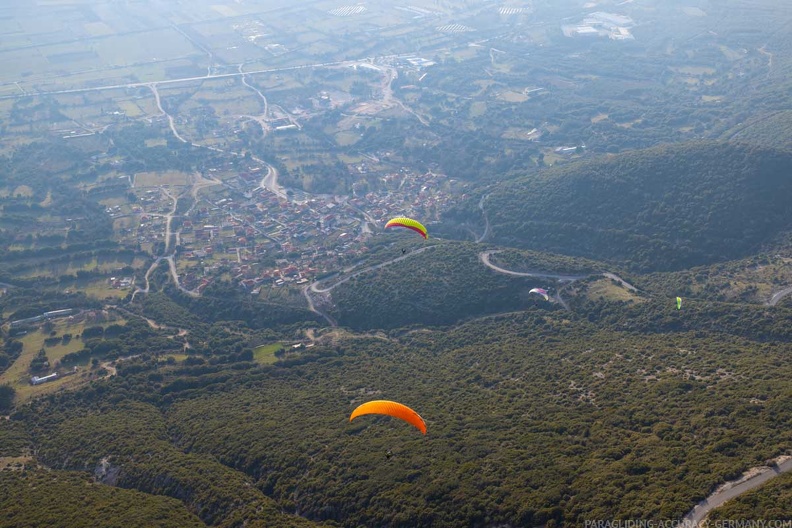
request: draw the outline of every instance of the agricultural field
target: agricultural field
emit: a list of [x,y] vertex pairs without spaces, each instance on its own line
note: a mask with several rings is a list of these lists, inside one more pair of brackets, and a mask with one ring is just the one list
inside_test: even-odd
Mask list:
[[[307,5],[283,6],[272,1],[246,6],[220,6],[206,2],[192,3],[188,11],[164,9],[148,4],[119,4],[106,0],[87,6],[63,5],[57,13],[34,4],[17,13],[6,34],[11,36],[0,45],[0,55],[4,68],[0,75],[0,98],[51,91],[88,89],[98,86],[128,85],[204,76],[213,73],[234,73],[238,65],[246,64],[246,69],[268,69],[323,62],[335,62],[371,56],[412,52],[416,45],[440,47],[454,39],[454,34],[437,33],[434,28],[441,20],[477,13],[478,9],[463,5],[439,5],[432,9],[437,18],[416,19],[414,13],[385,2],[371,3],[364,7],[342,8],[331,2],[312,2]],[[456,58],[465,58],[469,52],[456,52]]]
[[[62,320],[54,322],[54,329],[46,334],[41,330],[34,330],[18,339],[23,345],[23,351],[13,364],[4,372],[0,376],[0,384],[8,384],[16,389],[18,397],[23,401],[38,395],[53,392],[68,387],[72,388],[84,381],[79,375],[62,377],[52,382],[34,386],[29,383],[31,376],[28,370],[32,361],[41,349],[45,349],[51,368],[46,374],[54,371],[54,367],[66,354],[79,351],[83,348],[83,341],[76,338],[85,327],[85,323],[72,324]],[[45,348],[44,340],[49,337],[61,337],[65,334],[72,334],[72,338],[65,344],[61,344]]]
[[[113,287],[108,283],[108,279],[101,279],[92,281],[82,280],[77,280],[72,283],[64,283],[67,289],[74,291],[82,291],[90,298],[107,301],[118,301],[128,296],[133,291],[134,286],[123,288]],[[136,269],[141,269],[142,265],[135,268]]]
[[162,172],[146,172],[138,173],[133,176],[134,188],[144,188],[166,186],[186,186],[189,181],[190,175],[179,171],[166,171]]
[[145,261],[140,257],[130,255],[108,254],[95,256],[73,256],[47,260],[38,264],[31,262],[19,267],[17,271],[13,272],[13,276],[17,278],[31,278],[40,277],[57,278],[70,275],[74,276],[81,272],[91,272],[104,275],[110,274],[125,267],[140,268]]
[[283,343],[273,343],[271,344],[263,345],[256,347],[253,351],[253,359],[260,364],[271,364],[277,361],[275,353],[283,347]]

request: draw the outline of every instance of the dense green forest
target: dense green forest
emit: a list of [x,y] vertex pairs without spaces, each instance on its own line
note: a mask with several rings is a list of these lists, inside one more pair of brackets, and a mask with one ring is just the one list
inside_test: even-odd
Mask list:
[[131,526],[170,527],[197,527],[206,526],[196,516],[188,512],[182,503],[175,499],[94,483],[92,477],[85,472],[53,471],[33,467],[20,471],[0,471],[0,509],[3,513],[0,519],[0,525],[29,528],[44,526],[94,527],[98,526],[119,528]]
[[[181,500],[188,509],[205,523],[218,526],[237,526],[244,521],[258,525],[266,521],[268,526],[299,526],[305,524],[301,519],[282,515],[278,506],[253,486],[249,478],[213,460],[177,449],[171,442],[165,418],[150,404],[130,401],[119,386],[109,399],[98,397],[95,403],[79,399],[58,405],[42,403],[36,416],[30,418],[37,426],[33,436],[39,460],[50,467],[88,471],[96,474],[101,482],[124,488],[132,488],[154,495],[167,495]],[[61,416],[47,416],[46,407]],[[100,394],[109,388],[100,388]],[[146,389],[138,384],[137,390]]]
[[545,284],[538,279],[509,277],[488,269],[479,261],[478,254],[484,248],[475,244],[448,243],[440,245],[394,264],[362,274],[334,288],[331,292],[333,306],[330,311],[340,324],[354,329],[395,328],[411,325],[448,325],[463,319],[493,313],[529,308],[547,308],[527,293],[531,288]]
[[6,420],[4,419],[0,421],[0,457],[18,457],[29,453],[31,444],[29,436],[23,424],[19,422]]
[[783,110],[774,112],[769,115],[749,119],[746,123],[741,123],[723,134],[728,138],[748,142],[760,145],[788,149],[792,148],[792,112]]
[[[674,270],[747,256],[774,242],[792,228],[792,221],[786,197],[792,190],[789,168],[792,164],[792,153],[733,143],[708,143],[704,142],[660,147],[560,167],[494,187],[486,202],[493,240],[501,244],[587,257],[621,264],[642,271]],[[470,204],[449,216],[451,221],[466,221],[474,206]]]
[[[125,357],[114,377],[91,381],[77,391],[52,394],[17,407],[10,420],[0,420],[1,457],[22,457],[2,479],[17,503],[60,499],[58,508],[39,512],[42,520],[76,515],[69,499],[77,483],[92,479],[119,489],[93,484],[84,501],[99,516],[107,506],[135,498],[128,489],[147,494],[127,515],[165,525],[308,526],[317,523],[339,526],[577,525],[589,518],[679,518],[723,481],[788,450],[790,444],[788,396],[789,308],[725,302],[701,292],[688,291],[683,311],[673,309],[674,284],[706,273],[709,280],[757,266],[786,265],[784,260],[761,257],[680,272],[624,275],[642,288],[635,302],[590,298],[586,292],[605,270],[624,272],[593,260],[471,243],[440,241],[395,263],[360,273],[346,282],[343,273],[319,283],[330,287],[331,311],[341,325],[357,331],[388,330],[366,336],[320,329],[317,316],[301,308],[257,302],[220,281],[197,300],[168,285],[160,271],[151,279],[158,289],[116,310],[127,319],[126,325],[87,326],[80,337],[84,348],[63,360],[66,364]],[[3,310],[18,318],[65,306],[99,306],[79,294],[13,288],[0,299]],[[426,438],[392,418],[364,417],[348,424],[349,411],[368,399],[395,399],[415,407],[430,428]],[[567,273],[588,276],[563,287],[569,310],[527,294],[532,286],[557,287],[550,279],[507,276],[486,268],[479,257],[486,250],[498,266],[517,271]],[[252,347],[285,339],[301,339],[312,331],[312,347],[279,354],[274,366],[253,363]],[[734,512],[773,512],[772,501],[786,492],[784,487],[755,492],[758,498]],[[400,253],[400,243],[375,246],[371,263],[386,263]],[[24,491],[26,481],[54,478],[60,484]],[[183,504],[163,518],[156,512],[172,498]],[[4,341],[6,365],[13,361],[17,340]],[[158,356],[185,352],[187,359],[161,361]],[[28,522],[22,508],[13,519]],[[157,321],[157,328],[135,314]],[[36,465],[52,468],[46,475]]]
[[[108,475],[117,485],[178,498],[205,522],[223,525],[254,513],[254,508],[239,510],[237,504],[259,504],[263,515],[275,515],[267,496],[288,512],[341,525],[443,526],[508,524],[519,526],[556,522],[573,526],[589,518],[679,518],[724,479],[734,478],[746,467],[782,453],[790,443],[787,371],[783,367],[788,347],[710,332],[626,333],[598,322],[570,321],[566,312],[522,313],[479,319],[450,329],[409,331],[398,339],[354,337],[329,341],[266,368],[238,362],[233,370],[224,365],[155,369],[150,361],[82,391],[46,398],[18,411],[13,422],[25,426],[41,462],[54,468],[93,472],[106,458]],[[426,437],[390,418],[363,417],[350,424],[346,418],[355,405],[370,399],[395,399],[417,408],[430,429]]]

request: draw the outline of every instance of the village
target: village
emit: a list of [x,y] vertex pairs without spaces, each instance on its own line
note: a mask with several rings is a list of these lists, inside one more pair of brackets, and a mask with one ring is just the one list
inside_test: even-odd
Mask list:
[[[465,185],[435,170],[419,173],[405,167],[379,176],[382,184],[378,189],[363,193],[354,192],[352,196],[312,195],[296,190],[276,194],[259,185],[263,167],[254,164],[233,176],[225,178],[183,215],[168,215],[167,211],[174,207],[175,190],[166,186],[137,190],[139,201],[131,206],[132,216],[139,219],[137,226],[121,229],[122,241],[157,253],[157,244],[172,247],[180,287],[198,294],[221,276],[254,295],[259,295],[264,287],[302,286],[319,276],[330,273],[361,259],[367,251],[367,240],[381,229],[390,217],[407,216],[419,218],[427,224],[437,221],[439,214],[464,196]],[[112,277],[109,282],[113,288],[130,289],[135,285],[131,277]],[[367,170],[364,163],[349,168],[359,173]],[[107,213],[116,218],[121,213],[109,207]]]

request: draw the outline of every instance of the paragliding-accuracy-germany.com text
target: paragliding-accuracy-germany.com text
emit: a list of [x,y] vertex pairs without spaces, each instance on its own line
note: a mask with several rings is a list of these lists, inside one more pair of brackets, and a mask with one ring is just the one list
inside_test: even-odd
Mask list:
[[756,519],[752,520],[740,519],[705,520],[698,522],[693,522],[686,520],[623,520],[615,519],[611,520],[584,520],[584,528],[792,528],[792,520],[786,519]]

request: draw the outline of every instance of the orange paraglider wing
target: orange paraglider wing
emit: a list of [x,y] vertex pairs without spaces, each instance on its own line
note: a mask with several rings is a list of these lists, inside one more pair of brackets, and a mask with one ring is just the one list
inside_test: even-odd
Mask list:
[[427,432],[425,423],[419,414],[410,408],[400,403],[386,400],[375,400],[360,405],[353,411],[350,417],[350,422],[359,416],[370,414],[382,414],[392,416],[400,419],[412,425],[418,429],[424,434]]

